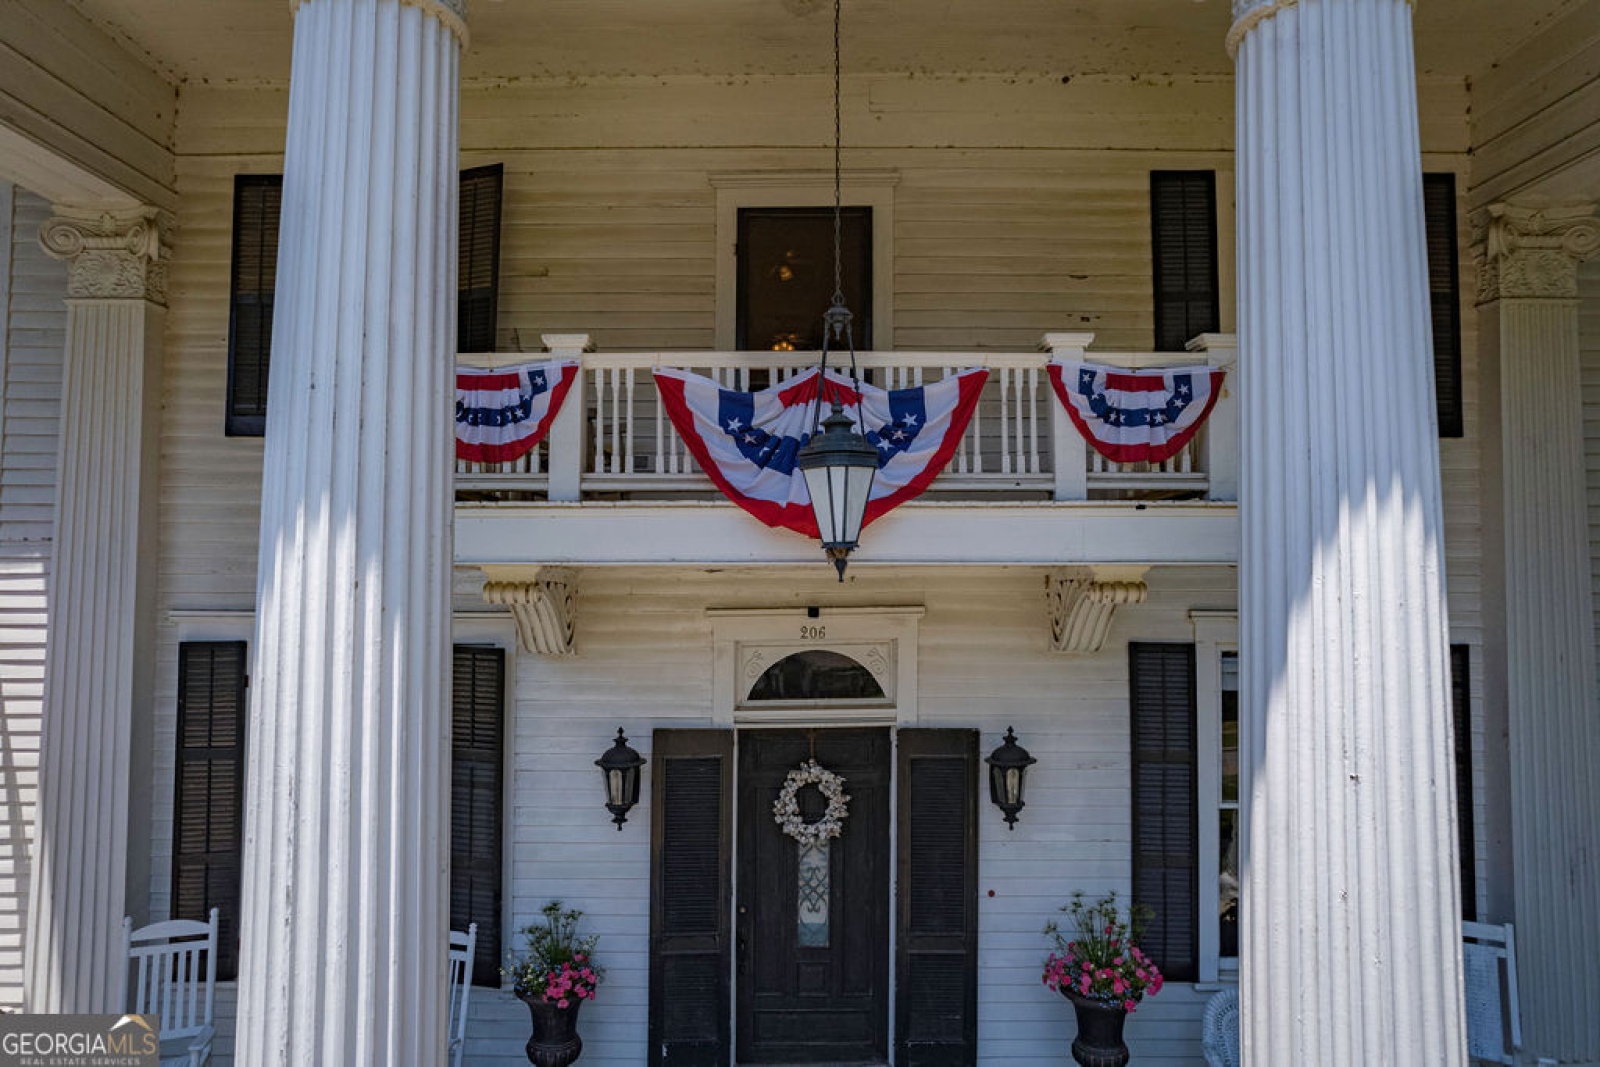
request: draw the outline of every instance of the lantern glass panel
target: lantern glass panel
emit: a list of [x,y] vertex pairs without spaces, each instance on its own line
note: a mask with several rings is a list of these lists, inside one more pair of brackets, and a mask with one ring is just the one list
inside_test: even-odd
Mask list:
[[833,543],[836,539],[834,535],[836,527],[836,502],[832,489],[832,474],[835,468],[820,467],[803,470],[808,492],[817,522],[821,540],[825,543]]

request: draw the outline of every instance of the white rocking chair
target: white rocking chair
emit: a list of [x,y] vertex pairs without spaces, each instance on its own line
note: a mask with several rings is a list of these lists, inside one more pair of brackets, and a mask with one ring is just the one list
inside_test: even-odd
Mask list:
[[1202,1050],[1208,1067],[1240,1067],[1240,1053],[1239,1001],[1237,988],[1226,988],[1212,995],[1207,1002],[1202,1021]]
[[451,930],[449,938],[449,1023],[448,1027],[449,1051],[452,1067],[461,1067],[463,1060],[469,996],[472,985],[472,971],[476,944],[477,924],[472,922],[465,933]]
[[1469,1058],[1503,1064],[1513,1064],[1522,1043],[1513,929],[1511,924],[1498,925],[1463,921],[1464,984]]
[[[154,923],[134,931],[131,918],[125,918],[124,929],[128,966],[124,973],[125,990],[121,1002],[133,1013],[158,1015],[161,1064],[200,1067],[209,1060],[214,1033],[213,1016],[216,974],[215,964],[218,932],[218,910],[212,908],[207,922],[176,920]],[[134,972],[133,996],[129,998],[125,989],[129,971]]]

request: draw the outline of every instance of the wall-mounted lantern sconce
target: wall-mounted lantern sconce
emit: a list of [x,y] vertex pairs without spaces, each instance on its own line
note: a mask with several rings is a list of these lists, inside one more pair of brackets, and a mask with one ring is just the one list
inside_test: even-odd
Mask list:
[[647,761],[628,745],[623,729],[619,727],[614,744],[594,763],[601,769],[605,784],[607,800],[605,806],[611,813],[617,829],[620,833],[630,810],[638,801],[640,790],[640,770]]
[[1018,744],[1012,728],[1008,726],[1002,745],[995,749],[984,761],[989,766],[991,802],[1001,809],[1010,830],[1014,830],[1020,810],[1025,806],[1024,793],[1027,768],[1038,761]]

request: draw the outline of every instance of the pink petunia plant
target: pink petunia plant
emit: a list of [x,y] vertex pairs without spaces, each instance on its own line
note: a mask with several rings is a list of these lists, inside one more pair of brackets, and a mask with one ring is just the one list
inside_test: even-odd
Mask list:
[[1046,925],[1043,932],[1054,939],[1055,949],[1045,961],[1042,980],[1046,986],[1062,994],[1083,997],[1132,1013],[1143,996],[1158,994],[1164,982],[1159,969],[1136,944],[1149,918],[1149,909],[1138,906],[1130,907],[1125,916],[1114,892],[1090,903],[1081,892],[1075,892],[1070,902],[1059,910],[1067,914],[1072,937],[1065,935],[1055,919]]
[[520,997],[544,1001],[562,1008],[593,999],[604,972],[594,961],[594,951],[599,935],[577,936],[576,929],[583,912],[564,908],[560,901],[552,900],[542,908],[543,921],[530,924],[521,931],[525,944],[524,954],[508,953],[509,966],[501,969],[503,974],[513,979],[513,992]]

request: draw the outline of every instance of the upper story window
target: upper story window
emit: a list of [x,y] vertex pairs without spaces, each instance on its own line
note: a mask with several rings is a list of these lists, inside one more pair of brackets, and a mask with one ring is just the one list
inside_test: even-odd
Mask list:
[[240,175],[235,178],[230,306],[227,430],[228,435],[261,435],[265,425],[282,185],[282,175]]
[[1457,241],[1456,192],[1455,176],[1448,172],[1423,175],[1424,208],[1432,331],[1433,357],[1438,424],[1441,438],[1463,436],[1463,411],[1461,353],[1461,319]]
[[[282,187],[282,175],[240,175],[235,178],[230,309],[229,354],[225,432],[231,436],[259,436],[265,431]],[[460,177],[458,268],[458,352],[485,352],[494,350],[498,283],[500,212],[504,168],[498,164],[464,171]]]
[[503,166],[496,164],[463,171],[460,176],[458,259],[458,329],[457,352],[493,352],[496,346],[496,331]]
[[1218,331],[1220,322],[1215,174],[1210,171],[1152,171],[1150,178],[1150,201],[1154,298],[1155,348],[1159,351],[1184,351],[1188,341],[1200,334]]
[[[834,215],[831,207],[749,207],[738,209],[736,346],[739,350],[808,351],[821,349],[824,311],[830,306],[834,289]],[[840,263],[844,299],[854,316],[854,343],[860,351],[872,348],[871,207],[843,207],[840,217]]]

